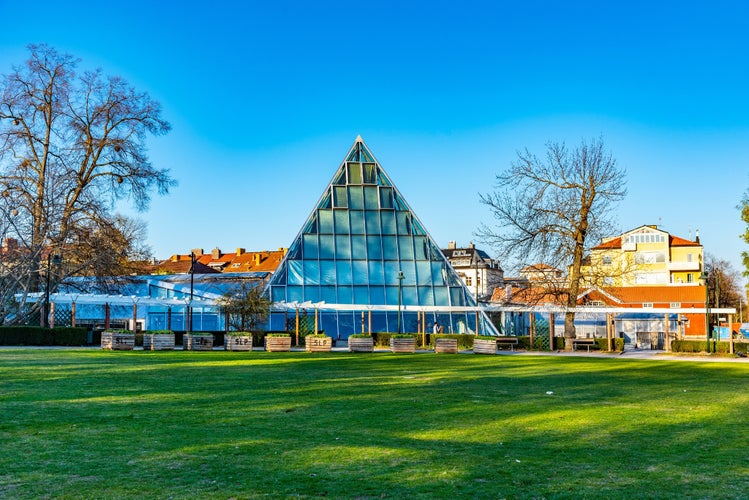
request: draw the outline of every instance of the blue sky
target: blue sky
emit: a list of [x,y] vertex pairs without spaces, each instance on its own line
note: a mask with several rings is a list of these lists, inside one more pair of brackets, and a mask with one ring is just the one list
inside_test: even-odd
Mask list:
[[466,245],[481,222],[492,223],[487,209],[478,202],[478,195],[494,188],[494,179],[524,147],[541,155],[548,140],[574,144],[600,135],[628,176],[628,196],[619,206],[618,224],[622,230],[655,223],[675,235],[690,238],[698,228],[706,251],[740,266],[742,224],[736,207],[749,184],[749,41],[746,30],[749,8],[747,2],[440,2],[165,2],[35,2],[33,9],[20,2],[0,0],[0,74],[25,61],[27,44],[44,42],[82,58],[82,68],[100,67],[108,74],[117,74],[161,102],[174,131],[149,143],[152,161],[169,170],[179,183],[169,196],[154,199],[148,212],[139,215],[149,223],[149,244],[160,259],[195,247],[258,250],[288,246],[356,137],[360,133],[438,244]]

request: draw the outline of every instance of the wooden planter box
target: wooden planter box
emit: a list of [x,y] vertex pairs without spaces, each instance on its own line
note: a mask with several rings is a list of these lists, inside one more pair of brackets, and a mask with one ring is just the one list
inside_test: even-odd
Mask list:
[[209,351],[213,349],[213,336],[185,334],[183,340],[184,350],[199,351]]
[[349,352],[373,352],[374,344],[373,336],[372,338],[371,336],[366,338],[356,338],[348,337],[348,346]]
[[497,345],[496,340],[474,339],[473,350],[474,354],[496,354],[497,349]]
[[265,350],[269,352],[286,352],[290,351],[291,345],[291,340],[292,340],[290,336],[278,337],[269,337],[265,336]]
[[225,349],[228,351],[251,351],[253,348],[253,337],[250,335],[225,335]]
[[415,353],[416,339],[412,337],[410,338],[390,338],[390,348],[393,353]]
[[155,351],[158,350],[174,350],[175,342],[175,336],[173,333],[165,334],[150,334],[146,333],[143,337],[143,349]]
[[135,343],[135,335],[133,334],[107,332],[102,332],[101,337],[101,348],[111,350],[133,350]]
[[327,336],[325,338],[321,338],[306,336],[305,339],[305,348],[306,352],[330,352],[332,347],[332,338]]
[[449,338],[436,338],[434,342],[434,349],[435,353],[444,353],[457,354],[458,350],[457,339]]

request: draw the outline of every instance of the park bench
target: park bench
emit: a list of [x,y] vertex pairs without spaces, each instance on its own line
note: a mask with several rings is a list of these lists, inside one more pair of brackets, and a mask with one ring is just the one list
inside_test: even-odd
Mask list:
[[579,339],[573,339],[572,342],[573,351],[575,351],[578,346],[586,346],[589,353],[591,347],[596,347],[596,340],[592,338],[581,338]]
[[514,347],[518,345],[518,341],[517,337],[505,337],[501,336],[497,338],[497,344],[500,349],[504,346],[509,346],[511,351],[513,351]]

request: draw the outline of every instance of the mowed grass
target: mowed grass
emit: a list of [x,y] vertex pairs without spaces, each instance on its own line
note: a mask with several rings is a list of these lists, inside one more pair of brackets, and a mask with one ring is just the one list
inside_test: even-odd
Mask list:
[[402,498],[746,498],[749,494],[749,364],[534,356],[347,354],[200,352],[112,352],[93,350],[1,350],[0,359],[0,498],[246,498],[263,497]]

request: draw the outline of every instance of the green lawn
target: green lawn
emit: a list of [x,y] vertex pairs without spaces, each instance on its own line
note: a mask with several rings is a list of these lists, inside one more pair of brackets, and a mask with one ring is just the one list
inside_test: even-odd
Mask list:
[[164,498],[332,497],[337,498],[633,498],[747,498],[749,494],[749,364],[535,356],[344,354],[205,352],[116,352],[92,350],[0,350],[0,498],[78,497],[87,498],[151,497]]

